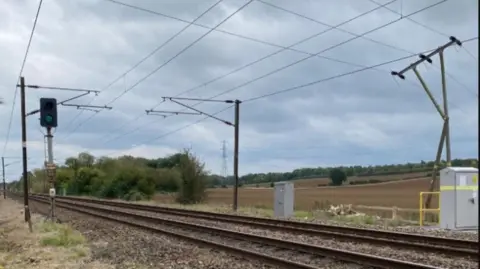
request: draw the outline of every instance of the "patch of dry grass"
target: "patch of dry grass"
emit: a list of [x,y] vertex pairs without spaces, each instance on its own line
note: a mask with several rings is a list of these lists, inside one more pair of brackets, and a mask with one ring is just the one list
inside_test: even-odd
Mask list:
[[[86,240],[79,232],[74,230],[70,227],[66,225],[49,222],[42,222],[38,224],[41,234],[41,238],[40,242],[43,246],[66,247],[73,247],[84,244]],[[81,256],[86,256],[85,254]]]
[[[316,201],[315,205],[315,209],[309,210],[294,210],[294,216],[290,219],[306,221],[316,220],[323,221],[332,221],[335,223],[344,223],[370,225],[382,225],[390,227],[394,227],[408,225],[418,225],[418,214],[404,214],[411,211],[402,211],[402,209],[397,209],[396,217],[392,219],[392,208],[374,208],[374,211],[368,207],[352,207],[357,211],[365,215],[334,216],[326,210],[332,204],[328,201],[320,203]],[[184,205],[172,203],[164,204],[160,204],[154,201],[140,201],[135,203],[137,203],[192,210],[211,212],[237,214],[249,216],[270,218],[273,217],[273,210],[264,206],[247,207],[249,206],[239,207],[236,213],[232,210],[232,205],[222,204],[215,205],[213,204],[204,204]]]
[[54,224],[50,222],[45,222],[41,216],[33,214],[32,219],[34,230],[32,234],[28,230],[28,225],[24,223],[22,206],[10,200],[1,200],[0,201],[0,209],[2,213],[0,216],[0,269],[23,269],[27,268],[36,269],[44,269],[48,268],[57,269],[113,269],[114,267],[110,265],[93,261],[90,258],[90,249],[84,237],[78,232],[66,225],[62,224]]

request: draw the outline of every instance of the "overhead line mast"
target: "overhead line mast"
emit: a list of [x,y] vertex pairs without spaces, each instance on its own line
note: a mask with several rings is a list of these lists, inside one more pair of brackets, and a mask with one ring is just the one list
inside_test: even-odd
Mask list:
[[[451,36],[450,41],[430,53],[426,55],[422,54],[419,55],[419,59],[400,71],[391,71],[392,76],[397,76],[403,80],[405,79],[405,73],[412,69],[425,92],[435,107],[440,116],[443,120],[443,126],[438,147],[435,161],[432,173],[432,178],[430,182],[429,192],[433,192],[433,190],[437,188],[438,182],[437,176],[444,145],[446,149],[446,166],[451,167],[451,153],[449,117],[448,104],[448,100],[446,84],[444,54],[445,49],[453,45],[462,46],[462,42],[453,36]],[[438,54],[439,55],[441,70],[441,80],[442,88],[443,110],[431,92],[427,84],[417,69],[417,66],[425,61],[431,64],[433,63],[432,57]],[[429,193],[427,196],[425,203],[425,208],[430,208],[431,200],[431,194]]]

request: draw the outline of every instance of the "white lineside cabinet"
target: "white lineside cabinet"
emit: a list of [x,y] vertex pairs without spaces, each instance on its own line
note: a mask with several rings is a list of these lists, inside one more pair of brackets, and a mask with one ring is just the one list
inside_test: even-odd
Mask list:
[[276,182],[274,185],[274,217],[284,218],[288,217],[293,216],[294,212],[294,184],[290,182]]
[[471,167],[448,167],[440,170],[440,228],[452,230],[463,230],[478,229],[478,208],[478,169]]

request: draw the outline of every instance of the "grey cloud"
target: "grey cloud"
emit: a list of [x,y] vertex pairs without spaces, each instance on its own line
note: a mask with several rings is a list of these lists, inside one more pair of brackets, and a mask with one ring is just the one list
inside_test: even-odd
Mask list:
[[[416,57],[381,67],[382,71],[366,71],[241,105],[241,129],[240,136],[242,172],[290,169],[298,166],[331,163],[355,163],[364,164],[411,161],[433,158],[441,126],[440,118],[411,72],[407,74],[408,81],[394,80],[387,71],[402,69]],[[159,102],[164,95],[173,96],[280,49],[216,32],[213,32],[142,83],[113,103],[113,111],[103,111],[65,138],[79,124],[90,116],[91,112],[84,112],[76,121],[70,122],[78,111],[61,107],[61,124],[56,135],[63,155],[82,149],[141,153],[154,156],[164,151],[158,147],[184,148],[191,145],[213,171],[219,170],[221,140],[227,140],[233,146],[233,129],[212,119],[162,138],[154,139],[202,118],[194,116],[176,116],[165,119],[149,116],[135,117]],[[40,84],[101,89],[187,24],[100,1],[52,1],[45,4],[25,73],[28,80]],[[219,28],[225,30],[286,46],[327,28],[318,24],[272,8],[258,2],[254,2]],[[222,95],[218,99],[245,99],[355,70],[360,67],[313,57],[301,63]],[[477,153],[471,145],[479,136],[471,129],[478,122],[476,98],[456,82],[449,79],[452,120],[452,143],[456,156],[469,156]],[[463,39],[478,35],[477,18],[465,10],[478,6],[448,1],[437,7],[413,16],[415,20]],[[151,58],[93,100],[93,104],[106,104],[208,30],[192,26]],[[438,46],[447,41],[447,37],[432,32],[404,19],[367,36],[415,53]],[[375,7],[370,1],[280,1],[270,2],[333,25]],[[270,58],[182,96],[208,98],[307,56],[298,52],[285,51]],[[370,65],[405,56],[407,52],[389,48],[358,38],[321,55],[361,65]],[[461,49],[450,48],[446,53],[447,71],[477,94],[476,63]],[[0,89],[7,102],[11,101],[16,71],[8,66],[19,65],[23,51],[20,40],[3,45],[8,54],[1,53]],[[190,2],[128,1],[135,4],[191,21],[215,1],[203,1],[195,5]],[[397,14],[382,9],[342,27],[358,34],[398,18]],[[353,37],[348,34],[333,30],[294,48],[314,53]],[[246,1],[225,1],[199,22],[212,27]],[[440,73],[433,67],[426,69],[421,65],[420,70],[436,95],[440,97]],[[34,107],[41,95],[54,94],[60,99],[70,95],[43,91],[29,94],[29,107]],[[403,1],[402,13],[412,12],[435,2],[417,3]],[[8,16],[9,23],[17,17],[26,37],[32,18],[24,16]],[[35,120],[29,118],[29,137],[41,141],[42,137]],[[221,110],[225,105],[205,103],[196,108],[210,113]],[[19,140],[19,121],[13,121],[10,145]],[[183,108],[166,101],[158,109],[179,110]],[[233,113],[232,108],[218,116],[232,122]],[[0,108],[2,118],[9,118],[9,106]],[[15,14],[26,2],[19,2],[8,12]],[[472,51],[478,50],[478,40],[465,45]],[[401,10],[398,1],[388,6],[394,10]],[[19,147],[12,147],[8,153],[19,154]],[[78,101],[87,104],[92,96]],[[28,3],[29,10],[34,11],[35,5]],[[137,145],[137,151],[129,151],[132,145]],[[107,139],[121,137],[106,144]],[[14,119],[20,118],[16,109]]]

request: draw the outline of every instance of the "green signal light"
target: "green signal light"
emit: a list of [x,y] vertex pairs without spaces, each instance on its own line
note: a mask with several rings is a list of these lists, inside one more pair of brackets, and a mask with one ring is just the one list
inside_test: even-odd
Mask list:
[[50,115],[46,115],[45,120],[46,122],[51,123],[53,121],[53,117]]

